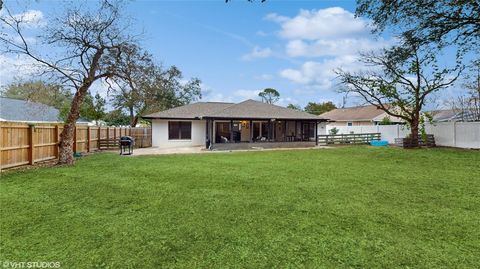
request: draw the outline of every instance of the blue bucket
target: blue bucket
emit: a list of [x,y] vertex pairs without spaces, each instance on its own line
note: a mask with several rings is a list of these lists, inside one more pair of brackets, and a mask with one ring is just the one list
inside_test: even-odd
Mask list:
[[388,145],[388,141],[382,140],[372,140],[371,142],[370,140],[370,145],[375,146],[386,146]]

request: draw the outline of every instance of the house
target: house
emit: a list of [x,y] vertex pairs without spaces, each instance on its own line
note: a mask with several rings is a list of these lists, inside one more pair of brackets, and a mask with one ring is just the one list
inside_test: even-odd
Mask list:
[[[51,106],[35,102],[25,100],[9,98],[5,97],[0,97],[0,121],[7,122],[14,122],[37,123],[59,123],[63,122],[60,118],[60,114],[59,110]],[[81,118],[77,121],[77,124],[89,124],[88,120]]]
[[0,97],[0,121],[26,122],[29,123],[56,123],[60,121],[59,116],[59,110],[51,106],[46,105],[39,103],[24,100],[8,98],[4,97]]
[[152,119],[152,143],[154,147],[166,148],[200,146],[212,149],[245,149],[257,147],[267,148],[284,147],[302,147],[315,146],[317,142],[317,133],[318,123],[327,121],[313,114],[253,100],[247,100],[239,103],[207,102],[194,103],[147,115],[142,118]]
[[338,108],[322,114],[321,113],[320,117],[330,119],[328,120],[333,121],[327,125],[332,126],[336,126],[340,127],[345,126],[362,126],[377,125],[381,122],[386,118],[392,123],[403,123],[403,120],[389,115],[387,113],[373,105],[369,105],[367,106],[359,106],[347,108]]
[[431,114],[433,123],[434,122],[445,122],[464,121],[469,122],[473,121],[477,121],[479,120],[478,113],[476,113],[472,108],[471,110],[467,109],[466,109],[462,111],[458,110],[458,111],[451,109],[445,109],[443,110],[438,110],[430,111],[429,113]]

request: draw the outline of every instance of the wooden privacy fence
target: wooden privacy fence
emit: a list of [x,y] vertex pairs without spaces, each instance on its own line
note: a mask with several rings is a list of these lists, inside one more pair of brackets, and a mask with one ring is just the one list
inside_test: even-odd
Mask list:
[[[0,169],[2,169],[34,163],[58,158],[58,148],[59,136],[63,129],[63,125],[40,124],[30,125],[23,123],[10,123],[0,122]],[[74,152],[79,153],[100,150],[101,141],[117,141],[122,136],[129,135],[135,138],[135,147],[151,147],[151,128],[100,127],[77,126],[75,131],[74,140]],[[118,149],[118,142],[113,142],[114,148]]]
[[381,138],[381,134],[379,133],[363,133],[359,134],[346,134],[324,135],[319,135],[318,138],[318,142],[320,145],[337,144],[366,144],[373,140],[380,140]]

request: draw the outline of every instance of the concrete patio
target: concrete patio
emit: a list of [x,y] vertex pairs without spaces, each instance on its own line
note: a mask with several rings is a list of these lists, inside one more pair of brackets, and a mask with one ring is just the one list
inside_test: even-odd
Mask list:
[[208,153],[213,153],[232,152],[255,151],[269,151],[290,150],[296,150],[319,149],[328,149],[333,147],[325,146],[319,146],[303,148],[299,147],[291,148],[264,148],[258,147],[247,149],[222,150],[221,149],[213,150],[207,150],[200,146],[196,147],[192,147],[172,148],[161,148],[155,147],[134,149],[133,155],[125,155],[128,156],[157,155],[180,154],[185,154]]

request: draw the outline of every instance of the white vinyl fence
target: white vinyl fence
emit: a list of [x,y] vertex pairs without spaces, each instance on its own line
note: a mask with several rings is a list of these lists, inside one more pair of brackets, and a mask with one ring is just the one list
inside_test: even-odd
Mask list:
[[[446,122],[442,123],[426,124],[425,128],[428,134],[433,134],[437,145],[442,146],[465,148],[471,148],[480,149],[480,122]],[[355,133],[381,133],[382,140],[386,140],[390,143],[394,143],[394,139],[406,137],[411,132],[405,125],[388,125],[366,126],[336,126],[333,124],[329,124],[324,128],[319,130],[319,134],[329,134],[331,129],[336,128],[339,130],[338,134]]]

